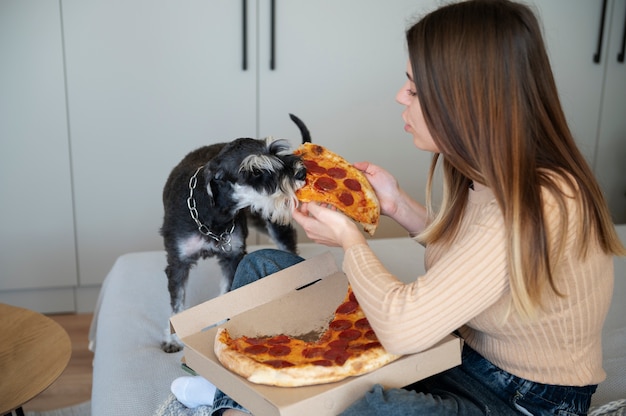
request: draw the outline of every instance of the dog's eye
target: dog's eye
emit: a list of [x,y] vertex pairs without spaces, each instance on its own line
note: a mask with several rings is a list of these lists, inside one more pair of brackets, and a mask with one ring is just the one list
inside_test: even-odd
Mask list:
[[306,176],[306,169],[302,169],[298,171],[297,171],[295,175],[295,179],[298,180],[305,180]]
[[257,178],[262,176],[263,175],[263,171],[259,169],[254,168],[252,171],[252,175]]

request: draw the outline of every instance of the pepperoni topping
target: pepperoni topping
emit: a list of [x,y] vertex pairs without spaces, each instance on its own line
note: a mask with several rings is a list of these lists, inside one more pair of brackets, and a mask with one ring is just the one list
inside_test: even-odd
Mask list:
[[252,345],[244,349],[244,352],[248,354],[254,355],[258,355],[266,352],[270,349],[266,346],[264,345],[260,345],[256,344],[258,345]]
[[379,342],[372,342],[364,345],[364,349],[369,349],[382,347],[381,343]]
[[352,327],[352,322],[348,320],[336,320],[332,322],[331,322],[329,326],[329,328],[335,331],[340,331],[348,329]]
[[358,303],[355,295],[354,292],[350,291],[349,295],[349,299],[350,301]]
[[358,180],[357,180],[349,178],[343,181],[344,185],[349,189],[353,191],[361,191],[362,187]]
[[327,169],[321,166],[316,162],[312,160],[304,160],[303,162],[306,168],[308,174],[325,174],[327,171]]
[[316,188],[317,188],[324,191],[329,191],[333,190],[337,188],[337,184],[335,180],[331,178],[327,177],[321,177],[316,180],[314,184]]
[[367,329],[371,329],[371,326],[367,318],[362,318],[355,322],[354,326],[359,329],[365,330]]
[[245,337],[245,342],[252,345],[258,345],[265,344],[266,340],[267,339],[261,338],[251,338]]
[[368,339],[369,340],[375,340],[377,341],[378,339],[374,331],[373,330],[369,330],[364,334],[364,338]]
[[343,350],[347,349],[348,345],[348,340],[342,339],[338,339],[334,341],[331,341],[328,345],[329,348],[334,349],[343,349]]
[[359,339],[362,333],[358,330],[354,329],[349,329],[340,333],[339,336],[340,339],[349,340],[347,341]]
[[283,368],[290,367],[294,366],[294,364],[290,362],[283,360],[268,360],[270,361],[265,361],[264,363],[272,367],[277,368]]
[[343,365],[348,358],[350,358],[350,352],[349,354],[346,350],[340,349],[331,349],[327,351],[326,351],[324,355],[325,359],[333,361],[339,365]]
[[318,347],[315,347],[311,348],[306,348],[301,352],[304,357],[309,359],[319,357],[323,357],[325,350],[326,349]]
[[273,345],[280,344],[285,344],[290,342],[290,338],[288,336],[284,335],[279,335],[274,337],[267,340],[267,344]]
[[354,199],[353,195],[347,192],[342,192],[342,193],[338,195],[338,198],[343,205],[346,206],[350,206],[354,204]]
[[351,346],[351,350],[361,351],[365,351],[374,348],[382,347],[381,346],[380,342],[371,342],[369,343],[363,344],[352,347]]
[[358,303],[354,301],[350,301],[346,302],[339,306],[336,311],[337,314],[348,314],[352,313],[356,311],[358,307]]
[[276,345],[270,348],[269,347],[268,354],[271,356],[278,357],[282,356],[289,355],[291,351],[290,347],[286,345]]
[[332,334],[328,331],[321,336],[319,343],[325,344],[325,343],[329,342],[330,339],[332,339]]
[[333,366],[333,362],[329,360],[318,360],[312,362],[313,365],[322,366],[328,367]]
[[332,167],[334,168],[329,168],[327,171],[328,176],[329,176],[336,179],[342,179],[346,177],[347,173],[345,169],[337,167]]
[[311,150],[314,154],[319,155],[323,154],[325,149],[322,147],[318,145],[313,145],[312,147],[311,145]]

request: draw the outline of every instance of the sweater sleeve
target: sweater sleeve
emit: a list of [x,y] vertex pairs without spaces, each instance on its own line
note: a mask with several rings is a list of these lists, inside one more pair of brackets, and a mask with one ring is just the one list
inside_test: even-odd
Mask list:
[[[390,352],[400,354],[415,353],[429,348],[448,334],[454,331],[493,304],[509,289],[504,239],[501,224],[485,223],[469,225],[462,233],[452,249],[436,253],[437,260],[427,271],[425,275],[420,276],[412,283],[406,284],[386,270],[369,246],[365,244],[353,246],[345,252],[343,267],[358,300],[383,346]],[[491,218],[497,223],[498,215]]]

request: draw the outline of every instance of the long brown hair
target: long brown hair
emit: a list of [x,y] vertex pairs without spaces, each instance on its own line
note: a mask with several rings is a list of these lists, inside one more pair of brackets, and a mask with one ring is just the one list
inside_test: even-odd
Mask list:
[[[560,241],[550,240],[544,220],[542,188],[553,194],[562,212],[561,236],[568,227],[567,197],[562,190],[564,180],[569,189],[578,193],[580,220],[580,254],[585,255],[593,237],[604,252],[621,255],[626,253],[616,233],[605,200],[592,172],[575,143],[564,116],[537,18],[528,7],[505,0],[475,0],[449,5],[430,13],[406,32],[414,82],[426,122],[443,159],[444,191],[441,209],[421,237],[424,242],[442,241],[448,243],[453,240],[464,212],[469,187],[472,181],[482,183],[492,190],[503,214],[507,235],[510,279],[513,303],[522,316],[532,316],[541,299],[543,288],[547,283],[558,294],[553,277],[549,253],[561,253]],[[430,188],[439,155],[435,155],[431,167],[428,189],[428,205],[431,205]]]

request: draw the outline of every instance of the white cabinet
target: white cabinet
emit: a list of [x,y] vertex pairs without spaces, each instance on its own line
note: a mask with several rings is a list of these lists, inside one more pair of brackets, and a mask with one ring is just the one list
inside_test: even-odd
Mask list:
[[[74,287],[77,283],[73,217],[70,158],[65,95],[60,11],[57,3],[10,1],[0,2],[0,255],[0,301],[46,311],[55,310],[74,310]],[[43,292],[34,296],[27,296],[28,289],[43,288]]]
[[161,190],[170,171],[186,153],[200,146],[255,133],[256,97],[256,77],[253,70],[241,70],[242,51],[241,3],[230,0],[176,2],[164,1],[99,1],[65,0],[62,5],[63,14],[72,154],[79,271],[82,284],[98,284],[103,280],[117,256],[126,252],[163,248],[159,230],[162,219]]
[[[546,41],[562,103],[575,138],[593,169],[605,193],[615,222],[626,223],[626,64],[617,60],[618,53],[623,50],[623,39],[626,22],[626,0],[533,0],[542,19]],[[604,29],[601,33],[604,3]],[[597,63],[593,60],[597,53],[599,58]]]
[[[388,2],[373,0],[276,1],[195,0],[183,4],[167,1],[124,1],[90,2],[67,0],[62,2],[74,187],[75,214],[80,284],[99,284],[117,256],[125,252],[163,248],[158,232],[162,218],[161,190],[172,167],[188,152],[199,146],[244,136],[264,137],[269,135],[291,139],[296,146],[301,135],[288,118],[290,111],[306,121],[316,142],[327,145],[352,160],[373,159],[397,174],[416,197],[422,197],[426,171],[415,181],[415,163],[426,165],[429,157],[416,150],[402,128],[401,107],[394,102],[395,92],[404,82],[405,60],[404,29],[413,14],[427,9],[435,2],[408,0]],[[247,70],[242,70],[244,28],[247,35]],[[273,44],[275,68],[269,67]],[[247,6],[247,19],[242,19],[244,2]]]
[[626,62],[624,58],[626,33],[626,0],[614,0],[611,4],[612,9],[607,16],[607,30],[604,41],[606,45],[601,62],[605,71],[605,77],[603,88],[602,108],[598,130],[598,143],[594,166],[594,170],[604,190],[615,221],[619,223],[626,223]]

